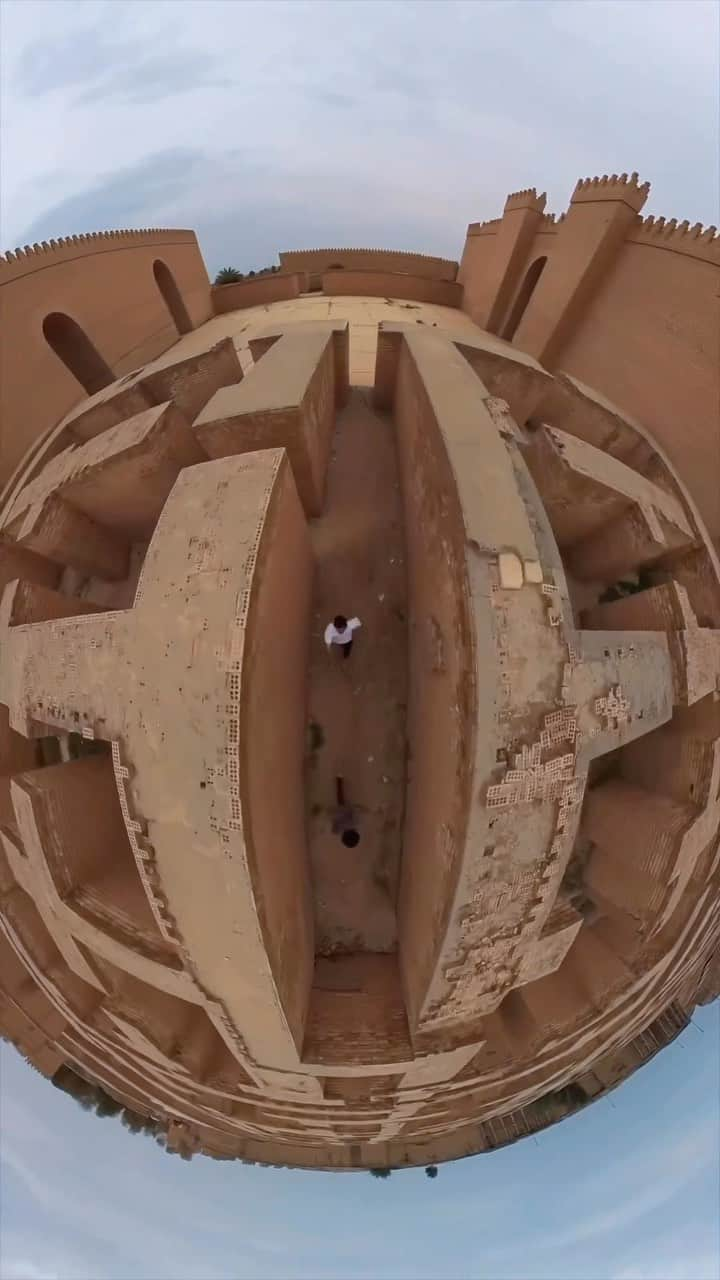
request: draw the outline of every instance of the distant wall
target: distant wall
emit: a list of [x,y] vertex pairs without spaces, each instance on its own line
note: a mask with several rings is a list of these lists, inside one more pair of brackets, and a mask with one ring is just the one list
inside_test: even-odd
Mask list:
[[298,1047],[302,1044],[314,965],[314,931],[309,859],[306,841],[303,775],[311,577],[311,559],[308,532],[288,461],[285,457],[261,538],[255,580],[259,583],[249,617],[244,664],[244,698],[241,710],[241,775],[247,777],[248,846],[255,861],[254,890],[265,943],[279,994]]
[[720,271],[715,263],[638,238],[625,244],[612,271],[602,280],[579,326],[557,356],[557,365],[602,393],[648,428],[666,451],[694,499],[715,541],[720,540],[720,336],[717,307]]
[[456,279],[458,264],[454,261],[409,252],[371,249],[336,248],[283,252],[279,254],[282,273],[301,271],[313,274],[322,274],[336,266],[349,270],[384,272],[400,272],[435,280],[452,281]]
[[356,296],[374,296],[398,298],[450,307],[460,307],[462,298],[462,287],[456,283],[417,275],[386,271],[352,270],[334,270],[325,272],[322,277],[322,290],[325,295]]
[[184,310],[193,328],[211,316],[210,284],[194,232],[186,230],[112,232],[52,242],[0,257],[0,486],[5,484],[27,449],[88,393],[46,339],[42,323],[54,312],[66,317],[86,335],[101,360],[117,376],[132,370],[168,349],[179,337],[178,328],[156,278],[155,263],[162,262],[174,281]]
[[[720,449],[717,291],[720,283],[720,240],[714,228],[640,216],[650,187],[633,174],[580,180],[573,193],[568,212],[557,218],[541,212],[545,201],[531,189],[507,200],[502,219],[469,226],[458,278],[463,286],[463,308],[478,325],[504,337],[509,316],[518,319],[513,342],[552,370],[565,370],[590,386],[646,427],[665,449],[698,506],[714,540],[720,546]],[[530,240],[497,266],[512,237],[518,202],[537,211],[536,232]],[[540,257],[548,259],[533,291],[527,289],[527,272]],[[521,316],[516,313],[524,297],[526,304]]]
[[[535,236],[530,247],[517,283],[510,296],[507,306],[497,327],[499,336],[501,336],[510,317],[515,307],[518,295],[523,288],[527,273],[533,262],[542,257],[546,259],[547,264],[551,263],[558,252],[559,240],[556,226],[552,225],[552,219],[546,219],[546,224]],[[477,323],[484,327],[479,317],[473,316]]]
[[472,224],[468,229],[465,243],[457,278],[458,282],[463,288],[462,308],[478,324],[487,318],[494,298],[494,280],[490,269],[497,250],[497,234],[502,220],[497,219],[487,223]]
[[550,214],[540,220],[539,227],[526,253],[522,269],[508,298],[498,323],[490,327],[489,322],[499,288],[495,266],[495,260],[500,249],[500,231],[502,219],[469,225],[457,279],[463,286],[462,308],[480,328],[496,333],[500,336],[523,284],[527,268],[540,256],[551,259],[558,242],[558,225]]
[[213,285],[212,290],[212,304],[215,315],[248,307],[296,298],[306,289],[306,280],[303,274],[284,274],[276,273],[223,285]]

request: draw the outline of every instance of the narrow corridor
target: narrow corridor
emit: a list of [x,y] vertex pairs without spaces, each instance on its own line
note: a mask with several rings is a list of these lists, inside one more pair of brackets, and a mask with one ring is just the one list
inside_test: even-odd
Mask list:
[[[403,516],[393,429],[389,420],[369,408],[369,391],[353,389],[346,407],[338,415],[330,463],[324,515],[310,524],[315,563],[309,691],[309,721],[305,764],[308,832],[315,908],[316,955],[395,951],[397,939],[395,907],[401,848],[405,779],[407,675],[406,579]],[[338,613],[362,619],[349,660],[334,645],[328,653],[323,637],[326,624]],[[348,849],[333,830],[337,777],[343,777],[346,802],[353,810],[360,843]]]

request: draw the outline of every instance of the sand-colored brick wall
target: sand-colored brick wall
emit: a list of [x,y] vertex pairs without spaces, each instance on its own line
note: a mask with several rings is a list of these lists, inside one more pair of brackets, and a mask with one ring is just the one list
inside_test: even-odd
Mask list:
[[14,828],[15,824],[15,817],[10,790],[10,781],[13,774],[21,771],[35,768],[38,762],[37,746],[32,740],[24,737],[10,728],[8,708],[0,704],[0,826]]
[[626,242],[612,270],[603,278],[580,323],[557,355],[558,366],[596,388],[647,427],[666,451],[695,500],[713,537],[720,540],[720,425],[717,418],[720,399],[719,328],[716,298],[720,279],[720,265],[657,241],[636,239]]
[[457,278],[458,262],[405,251],[353,248],[331,248],[280,252],[281,273],[300,271],[321,274],[338,267],[348,271],[397,272],[407,273],[428,279],[452,281]]
[[252,307],[295,298],[305,291],[307,278],[302,274],[281,274],[277,273],[212,287],[212,302],[214,314],[218,315],[247,307]]
[[[463,673],[471,668],[470,627],[467,602],[463,517],[447,453],[435,415],[408,348],[403,344],[400,354],[394,408],[406,528],[410,634],[408,727],[409,771],[399,909],[400,952],[410,1024],[414,1023],[427,990],[442,938],[457,865],[463,805],[463,784],[455,708],[462,701]],[[467,722],[464,747],[469,753],[472,734]]]
[[458,282],[463,286],[463,295],[462,308],[477,324],[481,324],[488,314],[493,298],[492,292],[494,283],[490,267],[496,255],[497,241],[497,227],[485,231],[479,227],[474,231],[469,227],[458,273]]
[[451,307],[460,307],[463,289],[458,283],[426,277],[422,275],[388,271],[368,270],[329,270],[322,275],[322,292],[327,295],[399,298],[407,300]]
[[241,712],[240,775],[245,781],[249,827],[245,833],[254,866],[254,889],[268,955],[287,1019],[299,1046],[302,1042],[314,962],[313,918],[305,830],[304,794],[302,770],[306,716],[306,677],[308,658],[311,569],[308,533],[289,464],[285,460],[259,548],[256,572],[261,585],[248,617]]
[[195,234],[187,230],[172,231],[120,232],[56,242],[0,259],[0,485],[5,484],[28,448],[76,403],[85,397],[86,391],[48,344],[43,332],[43,322],[50,313],[62,313],[79,325],[104,361],[117,376],[132,370],[166,350],[180,336],[153,273],[154,262],[160,261],[171,271],[193,328],[211,317],[210,285]]
[[[716,545],[720,545],[720,431],[717,408],[720,397],[717,296],[720,273],[720,240],[714,228],[640,216],[649,188],[633,174],[579,181],[566,216],[543,215],[512,290],[508,291],[508,271],[498,272],[504,231],[514,215],[507,205],[502,219],[469,226],[458,279],[463,283],[463,308],[477,324],[503,336],[510,316],[518,321],[512,340],[552,370],[564,369],[592,387],[646,427],[665,449],[697,504]],[[528,271],[540,257],[548,260],[522,315],[519,307]]]

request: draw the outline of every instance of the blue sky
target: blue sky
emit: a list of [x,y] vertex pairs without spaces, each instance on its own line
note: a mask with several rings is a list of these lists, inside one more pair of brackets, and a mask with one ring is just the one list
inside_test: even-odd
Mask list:
[[[467,222],[499,215],[507,192],[533,184],[548,191],[550,209],[564,209],[577,177],[636,169],[654,184],[646,212],[718,223],[718,7],[712,3],[517,2],[451,3],[232,3],[5,0],[0,9],[0,238],[5,246],[81,231],[146,225],[195,226],[211,271],[228,262],[246,270],[272,262],[278,249],[332,244],[383,245],[458,256]],[[444,1167],[434,1183],[412,1170],[382,1183],[364,1175],[307,1174],[170,1158],[148,1140],[86,1113],[31,1072],[7,1046],[0,1049],[0,1280],[345,1280],[715,1280],[718,1276],[720,1025],[716,1007],[700,1011],[682,1038],[610,1097],[565,1124],[502,1152]]]
[[163,1153],[149,1138],[129,1134],[116,1119],[98,1119],[29,1070],[11,1047],[0,1048],[2,1217],[0,1277],[9,1280],[477,1280],[718,1280],[719,1112],[720,1004],[698,1011],[684,1034],[616,1091],[559,1126],[493,1154],[444,1165],[434,1181],[411,1169],[380,1182],[365,1174],[330,1174],[256,1168],[198,1158],[189,1163]]

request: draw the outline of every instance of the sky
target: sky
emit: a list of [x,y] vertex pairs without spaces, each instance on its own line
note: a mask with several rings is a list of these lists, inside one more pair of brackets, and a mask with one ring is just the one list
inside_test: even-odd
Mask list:
[[210,271],[232,264],[244,271],[272,263],[281,249],[338,245],[394,247],[459,256],[467,223],[500,215],[506,193],[533,185],[548,192],[548,210],[564,211],[578,177],[636,170],[653,184],[646,212],[710,224],[718,219],[718,5],[712,0],[675,2],[592,0],[478,0],[474,3],[294,0],[248,4],[238,0],[131,1],[4,0],[0,9],[2,70],[0,239],[4,248],[61,235],[118,227],[185,226],[197,228]]
[[365,1173],[334,1174],[260,1168],[196,1157],[188,1163],[164,1152],[148,1137],[128,1133],[116,1118],[97,1118],[32,1071],[9,1045],[0,1047],[0,1193],[1,1197],[0,1272],[1,1280],[717,1280],[720,1270],[717,1209],[720,1204],[719,1125],[720,1002],[697,1011],[683,1035],[613,1092],[563,1123],[497,1152],[440,1166],[438,1178],[430,1181],[421,1170],[405,1170],[382,1182]]
[[[718,5],[698,0],[683,3],[508,0],[471,3],[232,2],[5,0],[0,6],[0,238],[3,248],[63,235],[117,227],[194,226],[212,274],[223,264],[247,270],[270,264],[280,249],[335,245],[380,246],[459,256],[467,222],[499,216],[507,192],[533,185],[548,192],[548,210],[563,211],[578,177],[636,170],[653,184],[646,213],[718,224]],[[259,1169],[198,1159],[186,1164],[112,1121],[88,1114],[29,1069],[9,1046],[0,1047],[0,1280],[626,1280],[714,1280],[718,1279],[720,1024],[718,1005],[701,1011],[681,1038],[613,1094],[562,1125],[500,1152],[442,1167],[435,1182],[412,1170],[380,1182],[369,1177]]]

